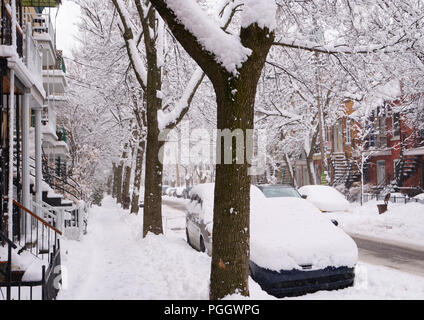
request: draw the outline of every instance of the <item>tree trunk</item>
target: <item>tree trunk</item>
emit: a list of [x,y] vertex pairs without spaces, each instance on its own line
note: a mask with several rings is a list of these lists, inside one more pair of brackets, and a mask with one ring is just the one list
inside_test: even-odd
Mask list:
[[315,172],[313,165],[313,161],[314,149],[317,142],[319,132],[320,132],[318,127],[315,131],[311,141],[309,153],[307,155],[306,159],[308,176],[309,178],[309,183],[313,185],[317,184]]
[[[230,294],[237,292],[245,296],[249,296],[249,287],[248,283],[249,275],[250,243],[250,178],[248,171],[252,156],[244,150],[244,164],[237,164],[236,142],[233,138],[232,159],[232,164],[223,164],[222,141],[217,141],[217,153],[222,155],[216,167],[216,175],[214,205],[214,226],[210,289],[210,300],[221,299]],[[242,29],[240,36],[244,46],[252,49],[252,54],[239,71],[239,77],[229,77],[227,82],[221,84],[213,83],[217,99],[217,128],[223,130],[228,129],[232,130],[243,130],[245,142],[249,137],[247,131],[254,128],[254,109],[257,84],[274,36],[254,25],[246,29]]]
[[121,157],[119,165],[117,169],[117,194],[117,202],[118,204],[122,204],[122,188],[123,178],[124,164],[124,160],[127,156],[127,153],[128,143],[126,143]]
[[[159,158],[160,151],[164,143],[158,140],[159,129],[152,128],[152,122],[148,120],[150,125],[147,138],[146,159],[145,186],[144,203],[143,226],[143,235],[144,237],[150,232],[158,235],[163,233],[162,216],[162,181],[163,165]],[[148,112],[148,119],[153,115]]]
[[113,186],[112,187],[113,181],[113,176],[112,174],[110,175],[109,176],[107,180],[107,184],[106,189],[107,195],[111,195],[112,194],[112,190]]
[[116,188],[116,200],[118,204],[121,204],[122,202],[122,181],[123,169],[123,165],[122,163],[117,167],[117,171]]
[[294,176],[293,168],[291,164],[291,162],[287,153],[285,153],[284,156],[284,160],[288,171],[290,176],[291,185],[296,188],[297,188],[297,183]]
[[138,146],[136,161],[136,165],[133,186],[133,192],[131,206],[131,213],[134,214],[138,214],[139,210],[139,202],[140,196],[139,194],[141,183],[142,174],[143,160],[144,162],[145,141],[142,137],[140,140]]
[[112,193],[112,197],[116,199],[117,197],[117,167],[115,163],[113,163],[113,167],[112,171],[113,177]]
[[130,194],[131,174],[132,168],[130,165],[126,165],[125,168],[124,173],[124,177],[122,195],[122,199],[123,209],[127,210],[128,208],[129,210],[130,202]]
[[[162,148],[165,142],[159,140],[160,132],[158,121],[158,112],[162,107],[162,101],[156,93],[161,91],[162,87],[161,71],[157,61],[157,54],[155,44],[155,40],[145,36],[146,53],[148,69],[146,95],[145,93],[147,109],[146,114],[148,126],[147,135],[146,158],[145,187],[143,225],[143,235],[144,237],[150,232],[158,235],[163,233],[162,216],[162,187],[163,165],[163,159]],[[149,25],[153,28],[155,24],[155,11],[149,12]],[[144,30],[148,30],[147,26],[144,26]]]

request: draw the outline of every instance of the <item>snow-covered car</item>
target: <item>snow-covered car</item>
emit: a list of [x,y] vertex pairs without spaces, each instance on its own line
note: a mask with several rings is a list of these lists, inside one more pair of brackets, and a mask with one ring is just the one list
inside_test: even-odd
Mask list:
[[166,195],[171,197],[175,197],[176,195],[175,196],[176,192],[176,188],[172,187],[170,187],[166,189]]
[[190,190],[192,189],[191,185],[190,187],[186,187],[183,192],[183,198],[186,199],[190,199]]
[[163,186],[162,187],[162,195],[167,195],[167,190],[171,187],[169,186],[165,186],[167,185]]
[[344,196],[344,195],[334,188],[329,186],[321,185],[309,185],[302,187],[298,190],[300,194],[319,209],[324,212],[346,211],[348,209],[349,203]]
[[[337,227],[313,205],[298,197],[284,197],[266,198],[262,192],[255,186],[251,186],[250,245],[250,272],[253,279],[268,293],[278,297],[296,295],[323,290],[340,289],[353,285],[354,279],[354,268],[357,262],[358,250],[354,241],[341,229]],[[191,197],[186,218],[186,233],[188,243],[197,250],[211,254],[212,248],[214,184],[202,184],[192,188],[190,193]]]
[[178,198],[182,198],[183,196],[184,191],[185,187],[179,187],[175,188],[175,196]]

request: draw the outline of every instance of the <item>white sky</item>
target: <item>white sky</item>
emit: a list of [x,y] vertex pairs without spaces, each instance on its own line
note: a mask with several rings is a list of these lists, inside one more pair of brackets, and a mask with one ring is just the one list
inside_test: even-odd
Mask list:
[[[58,12],[56,23],[57,43],[57,48],[64,51],[64,57],[72,57],[71,50],[78,45],[78,41],[74,39],[76,35],[77,37],[78,29],[75,24],[78,20],[80,15],[80,10],[79,6],[70,0],[63,0]],[[56,10],[52,10],[51,15],[53,19],[56,15]]]

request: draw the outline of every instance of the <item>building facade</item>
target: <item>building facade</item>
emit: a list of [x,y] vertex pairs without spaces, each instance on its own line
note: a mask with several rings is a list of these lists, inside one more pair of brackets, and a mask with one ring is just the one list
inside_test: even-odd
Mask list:
[[[0,174],[0,289],[4,297],[11,299],[27,297],[33,298],[33,290],[40,291],[37,297],[41,299],[53,299],[59,290],[52,285],[53,270],[60,270],[60,237],[76,229],[80,230],[82,213],[85,209],[78,186],[66,173],[68,150],[65,131],[56,125],[56,106],[63,100],[67,85],[65,76],[66,70],[62,54],[56,47],[56,34],[51,17],[50,10],[59,6],[61,0],[1,0],[0,71],[2,80],[0,84],[0,111],[0,159],[1,163]],[[28,262],[40,264],[40,277],[25,283],[21,280],[27,271]],[[21,286],[32,290],[29,295],[21,292]],[[18,298],[14,286],[20,282]]]

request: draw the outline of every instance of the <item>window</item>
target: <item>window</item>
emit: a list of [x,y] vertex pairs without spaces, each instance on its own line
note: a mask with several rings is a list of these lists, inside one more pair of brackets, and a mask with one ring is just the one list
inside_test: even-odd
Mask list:
[[392,118],[393,139],[399,139],[400,137],[401,126],[400,125],[400,114],[398,113],[393,113]]
[[348,118],[346,121],[346,144],[351,144],[351,126],[350,121]]
[[376,119],[375,124],[375,146],[378,148],[383,148],[387,147],[387,143],[386,124],[386,118],[382,117],[380,117]]

